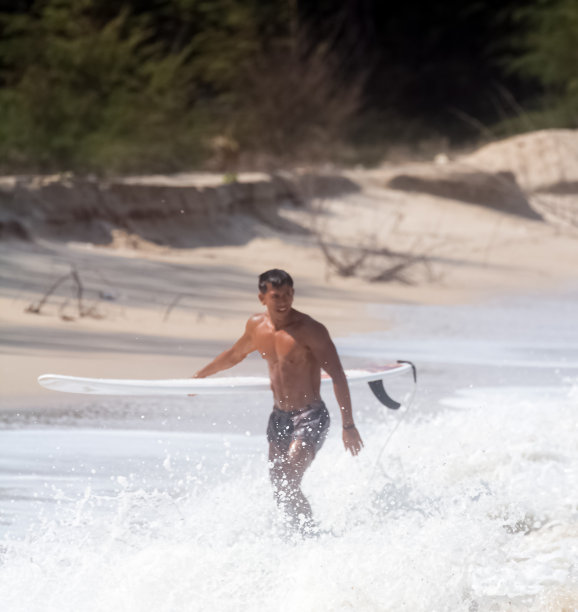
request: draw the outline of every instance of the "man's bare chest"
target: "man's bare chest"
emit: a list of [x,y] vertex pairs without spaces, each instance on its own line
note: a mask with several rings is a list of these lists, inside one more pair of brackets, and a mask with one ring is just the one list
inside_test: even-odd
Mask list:
[[300,361],[310,356],[310,350],[306,343],[306,339],[299,333],[283,330],[264,329],[257,332],[255,339],[256,347],[263,358],[271,362],[280,361]]

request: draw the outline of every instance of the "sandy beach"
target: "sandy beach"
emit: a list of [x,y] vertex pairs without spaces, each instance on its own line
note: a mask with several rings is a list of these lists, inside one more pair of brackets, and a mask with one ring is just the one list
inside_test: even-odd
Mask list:
[[[267,268],[280,267],[289,270],[296,282],[296,307],[323,321],[335,337],[384,329],[388,322],[372,317],[371,304],[470,304],[491,295],[560,288],[578,279],[578,226],[574,223],[578,156],[553,154],[551,150],[577,152],[578,135],[568,130],[523,135],[456,159],[442,157],[430,163],[386,164],[375,170],[356,169],[340,173],[356,188],[350,193],[306,198],[306,203],[281,202],[271,218],[241,213],[218,219],[200,229],[201,245],[195,248],[170,247],[117,228],[109,245],[32,235],[32,240],[5,239],[0,245],[2,295],[0,299],[2,349],[0,359],[3,407],[17,407],[34,397],[54,397],[35,383],[38,375],[47,372],[109,377],[185,377],[238,337],[248,316],[260,309],[256,294],[256,276]],[[220,176],[180,176],[178,183],[220,181]],[[261,371],[263,366],[257,359],[238,366],[238,373]],[[63,280],[36,314],[30,312],[59,278]],[[79,316],[78,285],[69,273],[76,269],[82,288],[83,316]]]

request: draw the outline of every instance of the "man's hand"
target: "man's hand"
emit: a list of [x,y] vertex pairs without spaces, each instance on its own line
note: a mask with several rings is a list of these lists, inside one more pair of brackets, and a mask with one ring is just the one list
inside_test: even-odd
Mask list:
[[355,426],[346,430],[344,427],[342,437],[343,441],[346,451],[349,450],[353,456],[357,456],[360,451],[364,445],[359,433]]

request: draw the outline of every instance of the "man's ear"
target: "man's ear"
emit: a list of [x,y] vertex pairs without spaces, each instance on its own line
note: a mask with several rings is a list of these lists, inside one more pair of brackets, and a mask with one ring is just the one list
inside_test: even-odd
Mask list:
[[264,294],[260,292],[258,294],[259,301],[264,305],[265,294]]

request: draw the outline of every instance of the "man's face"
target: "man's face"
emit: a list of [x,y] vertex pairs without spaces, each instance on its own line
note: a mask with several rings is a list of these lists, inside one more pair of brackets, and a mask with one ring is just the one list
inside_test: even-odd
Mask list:
[[288,285],[283,285],[277,288],[273,287],[270,283],[267,283],[267,289],[266,293],[259,293],[260,302],[267,308],[270,316],[278,318],[288,314],[291,309],[293,301],[294,292],[293,288]]

